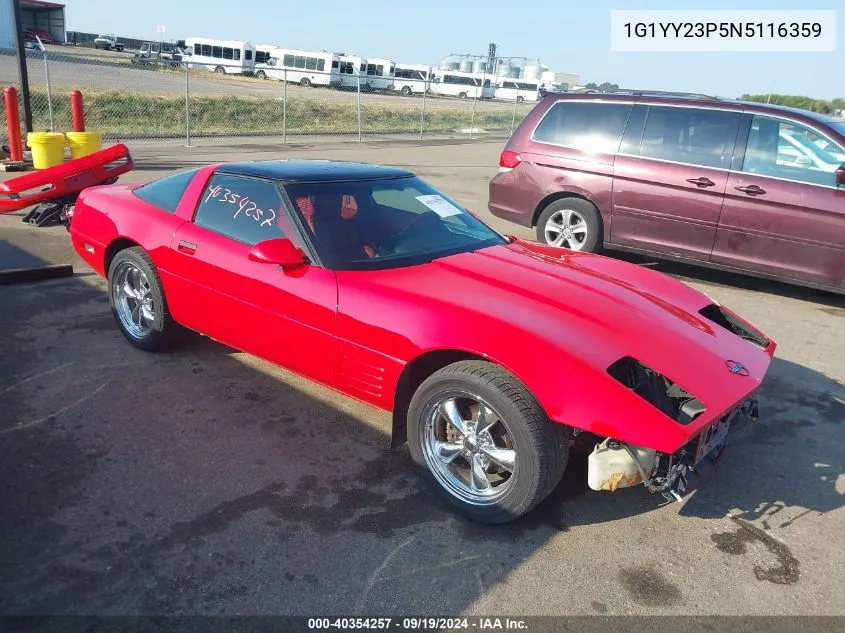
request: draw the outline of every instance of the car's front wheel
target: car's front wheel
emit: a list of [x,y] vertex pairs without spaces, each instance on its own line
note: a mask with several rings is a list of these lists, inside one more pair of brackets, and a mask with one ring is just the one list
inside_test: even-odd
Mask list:
[[145,251],[139,247],[123,249],[117,253],[110,264],[108,274],[108,289],[111,308],[117,325],[127,340],[135,346],[146,351],[160,351],[174,344],[183,331],[170,315],[160,279],[153,263]]
[[497,365],[483,361],[461,361],[437,371],[423,382],[412,398],[408,414],[408,436],[411,453],[415,462],[425,469],[425,477],[453,508],[469,518],[486,523],[502,523],[518,518],[533,508],[551,492],[560,480],[567,462],[569,437],[567,428],[549,421],[534,397],[516,377]]
[[564,198],[551,202],[539,216],[536,228],[537,237],[538,241],[554,246],[577,251],[596,252],[601,249],[602,242],[600,214],[594,204],[579,198]]
[[265,72],[263,71],[257,71],[255,75],[258,79],[262,80],[266,80],[267,76]]

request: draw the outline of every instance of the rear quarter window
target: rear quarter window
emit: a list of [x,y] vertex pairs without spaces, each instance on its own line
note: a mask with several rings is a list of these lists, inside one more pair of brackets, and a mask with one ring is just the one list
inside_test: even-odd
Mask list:
[[175,212],[182,197],[198,169],[193,169],[169,176],[149,183],[135,189],[133,193],[138,197],[164,211],[171,214]]
[[618,151],[627,120],[633,106],[629,104],[590,102],[577,102],[557,101],[545,114],[533,132],[532,139],[536,142],[550,144],[598,153],[614,153]]

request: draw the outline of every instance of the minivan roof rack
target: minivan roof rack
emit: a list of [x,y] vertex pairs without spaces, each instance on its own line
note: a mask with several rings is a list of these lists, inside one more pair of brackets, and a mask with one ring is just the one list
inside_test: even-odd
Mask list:
[[644,96],[681,97],[685,98],[707,100],[714,100],[718,101],[722,100],[720,97],[698,93],[669,91],[651,90],[621,89],[607,92],[603,92],[593,89],[584,89],[573,92],[583,94],[610,94],[621,95]]

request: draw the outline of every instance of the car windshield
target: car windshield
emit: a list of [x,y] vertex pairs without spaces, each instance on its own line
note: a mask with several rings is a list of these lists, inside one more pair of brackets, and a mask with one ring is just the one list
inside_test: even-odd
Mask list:
[[506,243],[505,239],[480,221],[460,205],[418,178],[406,177],[393,179],[291,184],[285,186],[286,192],[315,244],[320,257],[328,267],[338,270],[390,268],[425,263],[437,258]]

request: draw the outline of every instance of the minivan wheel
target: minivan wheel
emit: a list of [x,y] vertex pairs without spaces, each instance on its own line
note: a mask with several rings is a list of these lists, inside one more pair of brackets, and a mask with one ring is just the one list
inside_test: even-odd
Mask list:
[[408,413],[408,439],[412,458],[424,471],[424,478],[452,508],[467,517],[485,523],[501,523],[516,519],[532,509],[549,494],[560,481],[567,462],[569,439],[568,429],[549,420],[534,397],[516,377],[497,365],[484,361],[461,361],[437,371],[423,382],[413,396]]
[[602,243],[601,228],[601,219],[597,208],[591,203],[585,200],[576,198],[564,198],[550,203],[540,215],[536,227],[538,241],[554,246],[576,251],[599,252]]

